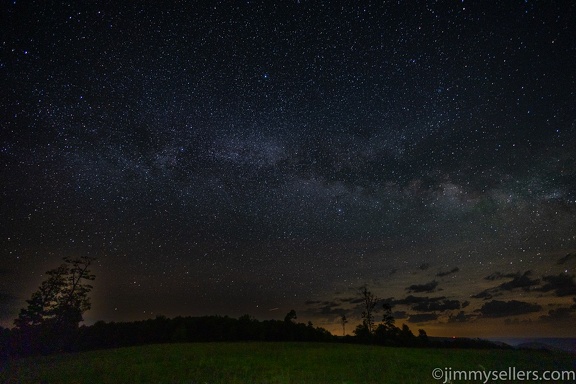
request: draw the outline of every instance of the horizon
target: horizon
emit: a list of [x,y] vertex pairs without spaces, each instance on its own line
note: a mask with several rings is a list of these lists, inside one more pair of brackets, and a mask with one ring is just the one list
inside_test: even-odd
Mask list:
[[[478,339],[490,341],[504,342],[512,346],[516,346],[520,343],[528,341],[538,341],[571,340],[576,341],[576,336],[568,336],[532,335],[513,336],[507,335],[487,334],[483,336],[476,334],[456,334],[452,333],[448,334],[429,334],[427,329],[419,327],[415,328],[415,324],[410,324],[403,322],[396,322],[395,325],[400,328],[405,324],[408,325],[413,334],[417,336],[418,330],[423,329],[429,338],[448,339],[459,338]],[[180,317],[184,318],[221,317],[227,317],[237,319],[246,315],[259,322],[266,321],[283,321],[282,317],[255,318],[249,314],[245,314],[237,316],[232,316],[225,314],[182,315],[166,316],[163,314],[150,314],[150,317],[140,317],[136,319],[114,320],[93,319],[90,321],[83,321],[78,325],[89,327],[100,321],[107,323],[127,323],[153,320],[159,317],[164,317],[168,319],[174,319]],[[314,327],[322,328],[330,332],[334,336],[340,337],[347,336],[354,336],[353,327],[361,324],[361,320],[357,323],[347,323],[345,336],[342,333],[342,325],[336,325],[331,329],[313,323]],[[0,323],[0,327],[13,330],[14,326],[11,321],[10,324],[6,323]],[[311,320],[298,318],[293,321],[296,323],[306,324]],[[576,344],[572,347],[576,352]],[[380,323],[376,321],[376,326]]]

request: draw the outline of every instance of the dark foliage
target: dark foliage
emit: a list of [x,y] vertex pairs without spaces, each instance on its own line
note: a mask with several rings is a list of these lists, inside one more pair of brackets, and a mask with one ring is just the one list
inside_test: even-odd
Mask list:
[[[67,344],[66,352],[73,352],[159,343],[186,342],[230,341],[321,341],[325,342],[334,340],[334,336],[325,329],[306,324],[289,321],[273,320],[259,321],[245,315],[237,319],[226,316],[178,317],[171,319],[161,316],[149,320],[130,322],[112,322],[108,323],[100,321],[91,326],[80,326],[73,336],[73,342]],[[30,351],[22,338],[22,332],[17,329],[10,330],[2,329],[0,333],[0,352],[4,358],[9,357],[17,357],[41,353],[49,353],[54,351]]]
[[[416,337],[405,323],[401,328],[379,324],[373,334],[369,334],[364,326],[360,324],[356,336],[336,337],[323,328],[313,327],[311,323],[306,324],[276,320],[259,321],[245,314],[237,319],[226,316],[178,317],[172,319],[161,316],[149,320],[130,322],[98,322],[93,325],[79,327],[73,337],[73,343],[68,344],[67,352],[74,352],[162,343],[233,341],[296,341],[362,343],[390,346],[456,348],[497,348],[498,346],[487,341],[476,339],[448,339],[428,338],[425,331],[420,329]],[[28,356],[39,352],[26,349],[26,345],[22,344],[21,331],[15,328],[11,330],[0,328],[0,360]],[[53,353],[52,349],[43,353]]]
[[[354,333],[359,337],[363,337],[364,334],[368,335],[372,335],[374,331],[374,314],[376,305],[379,300],[373,293],[369,291],[367,285],[364,285],[358,289],[362,299],[361,301],[363,310],[361,316],[363,320],[362,325],[358,326]],[[361,327],[365,328],[364,330],[359,328]]]
[[16,329],[11,336],[11,351],[17,350],[18,355],[44,354],[68,350],[75,342],[79,324],[83,319],[83,313],[90,309],[91,303],[88,295],[92,288],[89,283],[96,278],[88,269],[94,258],[84,256],[76,259],[65,257],[62,265],[46,272],[47,279],[43,281],[38,289],[27,302],[27,307],[21,310],[18,317],[14,322]]

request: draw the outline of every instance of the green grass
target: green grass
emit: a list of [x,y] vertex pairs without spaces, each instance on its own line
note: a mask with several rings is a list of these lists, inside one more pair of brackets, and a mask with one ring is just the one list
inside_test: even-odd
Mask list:
[[187,383],[191,384],[242,383],[266,384],[299,383],[441,383],[445,381],[432,379],[431,372],[435,367],[457,370],[501,370],[515,367],[519,370],[575,370],[576,358],[572,355],[561,353],[491,350],[414,349],[342,344],[304,343],[200,343],[153,345],[21,359],[0,366],[0,381],[10,383]]

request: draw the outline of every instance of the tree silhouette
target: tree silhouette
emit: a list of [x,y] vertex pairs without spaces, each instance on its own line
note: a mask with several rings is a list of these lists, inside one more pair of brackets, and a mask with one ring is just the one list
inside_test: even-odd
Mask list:
[[421,344],[427,344],[428,342],[428,337],[426,331],[423,329],[419,329],[418,332],[418,340],[419,340]]
[[364,308],[361,316],[363,320],[363,325],[366,329],[369,334],[373,334],[374,326],[374,312],[378,299],[373,293],[368,290],[367,285],[363,285],[363,286],[359,288],[362,299],[363,306]]
[[345,336],[346,335],[345,328],[346,323],[348,323],[348,321],[345,315],[343,314],[341,317],[341,323],[343,331],[343,336]]
[[394,328],[395,319],[393,315],[392,314],[392,307],[390,303],[386,301],[383,305],[384,315],[383,314],[383,319],[382,321],[386,329],[390,330]]
[[293,309],[288,312],[283,320],[287,323],[292,323],[297,319],[297,315],[295,310]]
[[91,274],[88,268],[95,259],[87,256],[73,259],[66,256],[62,265],[45,273],[49,277],[42,282],[37,291],[32,294],[31,299],[27,300],[28,306],[20,311],[18,318],[14,320],[14,324],[28,342],[35,344],[28,347],[33,349],[38,343],[45,344],[43,351],[50,345],[54,348],[61,348],[70,341],[71,336],[83,319],[82,314],[91,308],[90,299],[88,295],[92,288],[87,282],[94,280],[95,276]]
[[414,335],[408,326],[409,325],[403,324],[399,335],[404,344],[409,344],[413,341],[415,337]]

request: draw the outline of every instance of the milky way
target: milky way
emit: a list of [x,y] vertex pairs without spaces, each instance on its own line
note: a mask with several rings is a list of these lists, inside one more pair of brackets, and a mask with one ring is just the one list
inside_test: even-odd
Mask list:
[[466,1],[339,4],[301,0],[272,5],[269,1],[178,3],[167,5],[77,3],[59,6],[17,1],[2,4],[0,72],[4,83],[0,92],[1,160],[0,318],[7,327],[47,271],[66,255],[96,255],[93,309],[85,315],[86,320],[132,320],[164,315],[250,314],[259,318],[280,318],[293,307],[302,319],[338,332],[341,314],[359,322],[356,288],[365,283],[381,298],[391,298],[398,322],[428,329],[431,334],[497,335],[508,334],[576,335],[569,326],[576,316],[576,108],[576,33],[575,8],[572,4],[513,1],[485,6]]

